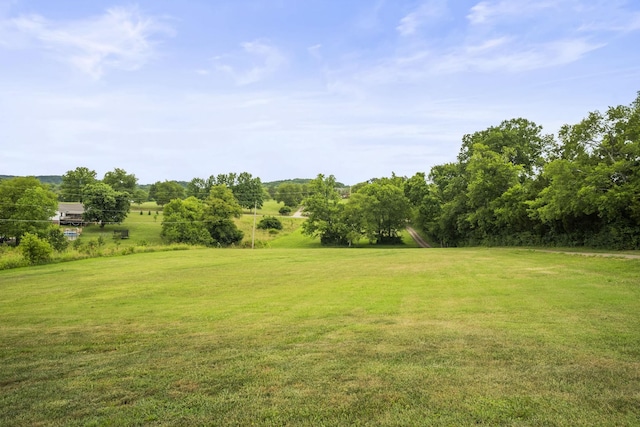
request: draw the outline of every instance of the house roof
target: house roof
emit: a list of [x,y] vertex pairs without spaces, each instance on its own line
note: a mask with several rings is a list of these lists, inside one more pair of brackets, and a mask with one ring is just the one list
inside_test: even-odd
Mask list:
[[58,206],[58,211],[62,213],[71,214],[83,214],[84,212],[84,206],[80,203],[73,203],[65,202],[63,203],[59,203]]

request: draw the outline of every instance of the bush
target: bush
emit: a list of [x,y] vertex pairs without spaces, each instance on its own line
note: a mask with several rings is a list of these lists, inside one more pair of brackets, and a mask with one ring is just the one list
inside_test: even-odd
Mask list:
[[279,213],[284,216],[288,215],[290,214],[292,210],[291,207],[287,206],[284,206],[279,209]]
[[72,245],[73,249],[80,251],[83,245],[81,240],[78,238],[77,237],[75,241],[74,239]]
[[56,226],[51,226],[47,232],[47,235],[46,239],[50,244],[55,251],[59,252],[63,252],[69,246],[69,242],[60,228]]
[[282,230],[283,226],[281,222],[278,218],[271,216],[266,216],[258,223],[257,227],[260,229],[269,229]]
[[53,248],[46,240],[40,239],[37,235],[29,233],[25,233],[22,238],[19,246],[23,256],[30,264],[36,264],[45,263],[49,261],[53,252]]

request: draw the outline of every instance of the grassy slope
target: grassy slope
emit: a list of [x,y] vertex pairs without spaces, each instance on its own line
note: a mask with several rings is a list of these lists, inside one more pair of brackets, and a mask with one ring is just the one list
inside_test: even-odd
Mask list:
[[396,249],[297,249],[231,250],[205,249],[96,259],[0,272],[0,425],[129,425],[133,424],[182,425],[215,424],[236,425],[477,425],[639,425],[640,417],[640,261],[582,257],[514,249]]

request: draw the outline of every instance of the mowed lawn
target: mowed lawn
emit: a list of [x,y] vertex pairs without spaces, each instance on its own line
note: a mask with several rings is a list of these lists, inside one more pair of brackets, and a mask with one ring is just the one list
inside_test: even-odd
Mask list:
[[0,271],[0,425],[172,425],[401,425],[640,426],[640,260],[545,253],[521,249],[366,249],[282,249],[236,250],[212,249],[138,254]]

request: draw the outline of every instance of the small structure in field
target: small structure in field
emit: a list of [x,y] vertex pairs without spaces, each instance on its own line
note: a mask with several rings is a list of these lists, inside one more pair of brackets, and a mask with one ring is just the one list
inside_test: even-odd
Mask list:
[[127,229],[118,229],[120,230],[115,230],[113,231],[113,235],[114,239],[120,238],[121,239],[128,239],[129,237],[129,230]]
[[84,206],[80,203],[62,202],[58,204],[58,210],[52,220],[55,224],[62,225],[66,225],[79,226],[83,225]]

